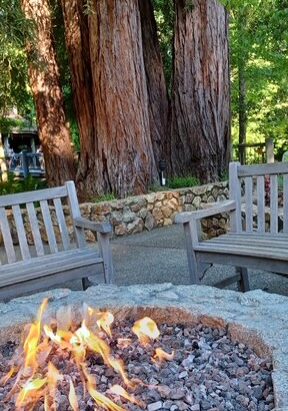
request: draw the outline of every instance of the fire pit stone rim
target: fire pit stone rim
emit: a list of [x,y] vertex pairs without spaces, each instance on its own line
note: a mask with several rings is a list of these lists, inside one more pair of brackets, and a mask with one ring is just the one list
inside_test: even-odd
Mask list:
[[177,309],[179,322],[191,320],[192,323],[200,322],[209,326],[221,328],[227,327],[232,340],[240,341],[248,345],[261,355],[271,355],[273,362],[273,371],[272,375],[274,390],[276,410],[288,411],[288,330],[287,326],[288,310],[288,297],[267,293],[257,289],[244,294],[229,290],[220,290],[212,287],[202,286],[176,286],[167,283],[162,284],[123,286],[100,285],[92,287],[85,291],[73,291],[66,289],[59,289],[14,299],[7,303],[0,303],[0,341],[7,341],[16,335],[20,335],[24,325],[33,320],[40,304],[44,297],[48,297],[50,301],[48,315],[54,314],[59,307],[67,304],[72,305],[74,309],[79,311],[84,302],[92,307],[101,308],[108,308],[119,313],[120,311],[125,314],[143,310],[158,311],[168,318],[171,311]]

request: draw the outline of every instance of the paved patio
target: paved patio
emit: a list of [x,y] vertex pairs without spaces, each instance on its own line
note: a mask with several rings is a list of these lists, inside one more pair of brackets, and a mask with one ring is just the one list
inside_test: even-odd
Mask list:
[[[126,237],[118,237],[112,241],[112,249],[116,280],[117,285],[126,285],[169,282],[178,285],[185,285],[189,284],[189,277],[184,239],[183,229],[181,225],[174,225],[172,226],[158,229]],[[283,277],[270,273],[250,270],[250,279],[251,289],[261,289],[272,293],[276,293],[288,296],[288,278]],[[204,278],[203,284],[207,285],[211,285],[233,274],[234,270],[233,267],[223,266],[214,266],[208,270]],[[82,289],[80,280],[63,284],[60,288],[66,287],[74,290],[78,290]],[[236,284],[229,287],[229,289],[236,289]]]

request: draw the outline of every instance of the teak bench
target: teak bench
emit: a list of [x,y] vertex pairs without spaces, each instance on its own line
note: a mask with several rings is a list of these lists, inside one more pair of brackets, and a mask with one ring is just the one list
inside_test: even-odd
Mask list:
[[[34,290],[62,283],[74,279],[81,279],[84,290],[89,284],[88,277],[96,274],[95,270],[98,265],[102,266],[105,283],[112,283],[114,279],[110,245],[111,226],[109,224],[93,222],[81,217],[74,181],[68,181],[64,186],[54,188],[3,196],[0,197],[0,227],[4,245],[1,252],[0,273],[0,299],[7,299]],[[22,212],[26,208],[34,244],[33,253],[28,244]],[[7,218],[7,213],[11,213],[17,233],[20,251],[20,257],[16,252],[11,233],[11,221]],[[63,210],[64,201],[67,206],[73,222],[73,232],[74,240],[71,241]],[[86,243],[84,229],[88,229],[97,233],[98,249]],[[52,220],[51,212],[55,213],[62,243],[57,243]],[[42,217],[42,229],[36,215],[40,213],[34,208],[39,205]],[[42,240],[43,228],[45,228],[48,246],[44,245]]]
[[[248,268],[260,269],[281,274],[288,274],[288,164],[283,163],[243,166],[235,162],[229,165],[229,176],[230,200],[216,203],[209,209],[205,209],[193,212],[183,212],[176,216],[176,223],[183,223],[185,235],[190,277],[192,283],[199,284],[206,267],[212,264],[231,265],[236,267],[236,275],[219,283],[218,286],[225,286],[238,280],[242,291],[249,290]],[[230,213],[230,228],[228,233],[212,239],[203,241],[201,237],[201,219],[213,216],[222,213]],[[279,180],[283,186],[283,229],[279,230],[279,206],[278,201],[279,193],[278,186]],[[268,196],[270,198],[268,207],[265,206],[265,180],[269,179],[270,186]],[[266,214],[270,215],[270,226],[267,232],[266,219]],[[253,215],[256,208],[257,220]],[[253,201],[254,195],[256,199],[254,206]]]

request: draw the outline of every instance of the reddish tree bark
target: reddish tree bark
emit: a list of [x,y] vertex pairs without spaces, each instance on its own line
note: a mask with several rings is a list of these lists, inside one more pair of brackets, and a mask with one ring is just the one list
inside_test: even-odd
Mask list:
[[193,5],[184,0],[175,0],[176,15],[174,48],[175,52],[171,136],[171,142],[170,151],[172,167],[172,173],[176,175],[195,175],[203,182],[218,179],[226,169],[230,153],[230,97],[229,74],[228,41],[228,18],[224,7],[215,0],[193,0]]
[[144,61],[147,83],[148,99],[150,130],[153,148],[157,167],[159,167],[159,161],[165,158],[166,152],[167,141],[169,137],[168,130],[169,102],[166,84],[165,80],[163,64],[157,32],[157,27],[153,10],[153,6],[151,0],[139,0],[139,4],[141,19]]
[[[124,1],[104,0],[91,1],[87,22],[83,13],[82,0],[62,0],[63,10],[66,28],[66,36],[71,62],[71,70],[76,110],[81,137],[81,160],[78,172],[78,179],[81,190],[89,196],[112,192],[122,197],[132,193],[136,194],[145,192],[157,174],[150,133],[147,86],[144,66],[140,15],[138,3],[133,0]],[[80,109],[79,104],[86,105]]]
[[27,51],[29,62],[29,79],[36,106],[39,135],[43,150],[45,161],[46,176],[49,186],[61,185],[66,181],[74,178],[75,174],[75,168],[71,143],[69,126],[66,121],[62,91],[61,89],[59,71],[56,59],[56,55],[53,43],[51,17],[48,0],[22,0],[22,8],[27,19],[31,19],[35,23],[36,39],[27,45]]
[[84,12],[84,0],[61,0],[64,21],[66,42],[69,56],[74,105],[80,136],[80,145],[81,149],[79,166],[77,176],[77,185],[79,193],[81,197],[87,197],[95,195],[95,176],[94,171],[96,134],[95,109],[92,81],[90,58],[88,16]]

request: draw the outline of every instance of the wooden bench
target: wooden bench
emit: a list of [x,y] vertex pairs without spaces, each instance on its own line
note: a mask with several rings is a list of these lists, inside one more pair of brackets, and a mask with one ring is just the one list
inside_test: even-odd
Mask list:
[[[0,299],[7,299],[33,290],[51,286],[75,279],[81,279],[84,290],[89,284],[88,277],[94,275],[99,265],[104,275],[104,281],[111,284],[114,279],[110,245],[109,240],[111,232],[110,224],[93,222],[81,217],[74,181],[68,181],[64,186],[60,187],[10,195],[0,196],[0,228],[4,245],[1,254],[0,277]],[[28,246],[27,235],[24,225],[22,211],[26,209],[33,239],[34,247]],[[98,250],[95,246],[91,247],[85,240],[85,228],[97,232]],[[16,252],[11,233],[11,222],[7,216],[8,212],[12,215],[18,238],[20,253]],[[63,209],[63,204],[67,205],[68,212],[73,222],[73,235],[74,239],[70,237]],[[57,243],[52,220],[51,212],[55,213],[60,233],[61,241]],[[40,205],[42,219],[41,228],[35,207]],[[43,228],[46,234],[48,245],[42,243]]]
[[[197,211],[180,213],[176,217],[176,222],[184,225],[188,261],[191,283],[199,284],[207,267],[212,264],[231,265],[236,267],[236,275],[219,283],[218,286],[225,286],[238,280],[241,291],[249,290],[248,268],[260,269],[281,274],[288,274],[288,163],[283,163],[243,166],[234,162],[229,165],[229,176],[230,200],[216,203],[210,208]],[[203,241],[201,237],[201,219],[213,216],[222,213],[230,213],[230,228],[228,233],[212,239]],[[283,228],[279,229],[279,212],[280,208],[278,203],[279,191],[279,181],[283,187]],[[270,186],[269,193],[265,193],[265,182],[268,178]],[[266,216],[270,214],[270,224],[267,230],[266,221]],[[269,205],[265,205],[265,197],[269,197]]]

